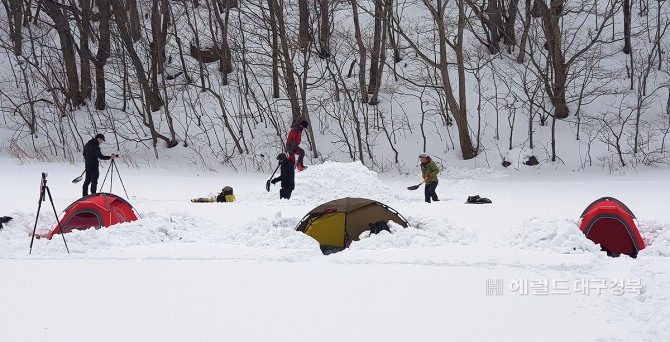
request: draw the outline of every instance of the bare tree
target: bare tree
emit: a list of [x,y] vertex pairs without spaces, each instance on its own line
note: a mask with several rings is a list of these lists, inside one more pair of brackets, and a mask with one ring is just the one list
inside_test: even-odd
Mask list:
[[298,99],[297,85],[294,74],[294,68],[289,47],[290,43],[287,34],[283,11],[276,0],[268,0],[273,2],[277,23],[278,32],[281,44],[281,55],[284,66],[284,77],[292,112],[292,118],[293,122],[297,122],[301,120],[302,116],[301,108]]
[[[401,25],[399,18],[394,17],[394,27],[422,61],[429,66],[439,71],[441,78],[441,85],[447,99],[448,106],[457,125],[462,156],[465,160],[474,158],[478,153],[472,140],[468,123],[467,101],[466,94],[467,89],[464,62],[463,47],[464,31],[466,20],[463,1],[457,1],[458,20],[455,33],[447,30],[446,17],[446,7],[449,1],[438,0],[434,2],[427,0],[422,0],[423,4],[429,12],[437,35],[437,41],[433,43],[438,47],[438,54],[435,61],[431,56],[424,54],[420,44],[415,38],[410,36]],[[454,89],[449,71],[452,66],[456,69],[458,89]],[[455,56],[455,64],[450,60],[449,47]]]
[[[595,14],[602,17],[602,21],[596,26],[592,28],[586,28],[590,33],[586,42],[581,46],[577,47],[570,44],[575,41],[575,31],[566,32],[562,30],[563,26],[558,23],[564,11],[564,0],[551,0],[550,7],[541,0],[535,0],[533,10],[541,15],[543,29],[546,40],[545,47],[547,51],[546,62],[550,67],[551,73],[545,72],[543,67],[534,61],[533,63],[541,73],[546,91],[554,108],[554,114],[559,120],[569,117],[569,110],[566,100],[566,95],[568,80],[568,73],[578,59],[587,52],[597,43],[602,43],[602,35],[605,28],[610,26],[614,16],[620,6],[620,0],[611,0],[606,9],[601,13]],[[582,23],[578,25],[578,29],[586,27],[588,15],[584,17]],[[568,44],[564,44],[563,40],[564,36],[568,36]],[[587,11],[578,7],[575,11],[580,10]],[[573,54],[566,57],[567,53]]]
[[22,20],[24,12],[23,0],[1,0],[4,6],[7,13],[7,17],[9,29],[9,34],[11,38],[13,45],[13,50],[14,54],[18,56],[22,54],[22,44],[23,40],[22,33]]
[[63,92],[71,105],[75,107],[83,103],[83,99],[80,88],[80,84],[77,69],[77,61],[74,44],[74,38],[70,29],[69,21],[62,9],[70,7],[59,3],[52,0],[43,0],[42,5],[46,13],[53,20],[53,26],[56,30],[58,34],[67,78],[67,90]]

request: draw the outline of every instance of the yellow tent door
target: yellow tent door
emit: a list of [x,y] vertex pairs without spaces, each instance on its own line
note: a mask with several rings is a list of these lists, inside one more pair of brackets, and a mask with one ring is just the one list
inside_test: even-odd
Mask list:
[[344,248],[344,239],[345,221],[346,213],[340,212],[330,213],[322,215],[310,222],[305,232],[308,235],[314,238],[322,245],[330,245]]

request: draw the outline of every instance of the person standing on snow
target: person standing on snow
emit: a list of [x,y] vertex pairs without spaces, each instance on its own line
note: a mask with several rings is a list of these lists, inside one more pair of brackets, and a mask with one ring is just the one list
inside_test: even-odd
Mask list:
[[99,159],[104,160],[116,159],[117,155],[112,153],[110,156],[106,156],[101,153],[100,146],[105,140],[104,134],[98,134],[86,143],[83,150],[83,154],[85,162],[85,177],[82,195],[87,197],[89,185],[90,185],[91,194],[97,193],[97,186],[99,175]]
[[430,203],[432,198],[432,201],[439,201],[438,197],[435,190],[438,184],[438,177],[439,169],[435,163],[428,154],[422,153],[419,157],[421,162],[421,166],[422,176],[425,181],[425,202]]
[[299,147],[301,140],[303,130],[307,128],[310,124],[305,120],[298,123],[294,123],[291,127],[286,143],[286,151],[289,155],[288,159],[295,162],[295,154],[299,155],[295,166],[300,172],[306,168],[303,163],[303,159],[305,152],[302,148]]
[[293,160],[288,159],[285,153],[281,153],[277,156],[277,160],[280,162],[281,174],[277,177],[271,180],[271,183],[274,184],[281,181],[280,199],[290,199],[291,194],[295,187],[295,165]]

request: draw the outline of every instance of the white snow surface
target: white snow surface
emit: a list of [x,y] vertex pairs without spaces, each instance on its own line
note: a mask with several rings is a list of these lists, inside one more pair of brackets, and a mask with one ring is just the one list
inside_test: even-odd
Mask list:
[[[336,341],[344,338],[356,341],[477,341],[488,340],[541,341],[670,341],[670,212],[659,198],[670,190],[667,169],[646,169],[628,173],[554,171],[542,173],[448,167],[442,172],[437,190],[441,202],[423,203],[423,188],[412,192],[405,188],[420,182],[419,174],[401,176],[379,175],[359,163],[328,162],[297,173],[295,194],[289,201],[278,199],[278,184],[265,191],[268,174],[240,173],[198,173],[160,168],[135,169],[119,166],[121,176],[100,189],[126,198],[141,216],[137,221],[65,234],[69,255],[62,238],[35,239],[30,253],[30,231],[47,232],[56,221],[48,196],[36,221],[40,172],[48,172],[48,185],[58,214],[79,197],[81,186],[70,181],[80,173],[79,166],[37,163],[24,165],[0,155],[0,215],[14,217],[0,232],[0,329],[3,341]],[[327,201],[347,196],[376,199],[399,211],[411,224],[407,229],[390,222],[391,231],[371,236],[365,232],[344,252],[323,256],[315,240],[293,229],[309,210]],[[579,231],[579,215],[588,204],[605,195],[622,200],[635,214],[647,247],[636,257],[609,258]],[[226,185],[234,187],[237,203],[190,203],[191,198],[213,195]],[[468,195],[492,198],[493,204],[475,205],[464,203]]]

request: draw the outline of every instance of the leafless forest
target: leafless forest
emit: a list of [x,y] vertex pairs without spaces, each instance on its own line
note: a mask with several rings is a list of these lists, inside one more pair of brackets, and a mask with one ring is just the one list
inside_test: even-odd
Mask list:
[[93,132],[103,132],[130,165],[180,154],[200,168],[215,169],[219,164],[258,170],[266,168],[269,156],[281,151],[289,125],[303,118],[312,123],[305,137],[312,160],[359,160],[374,170],[401,169],[408,144],[419,150],[456,151],[460,159],[472,159],[487,153],[489,163],[503,163],[506,150],[521,148],[547,162],[560,162],[569,154],[579,154],[581,166],[602,165],[614,167],[668,163],[667,137],[670,130],[670,69],[668,60],[670,13],[668,1],[634,0],[329,0],[0,0],[0,130],[0,148],[18,159],[80,161],[81,149]]

